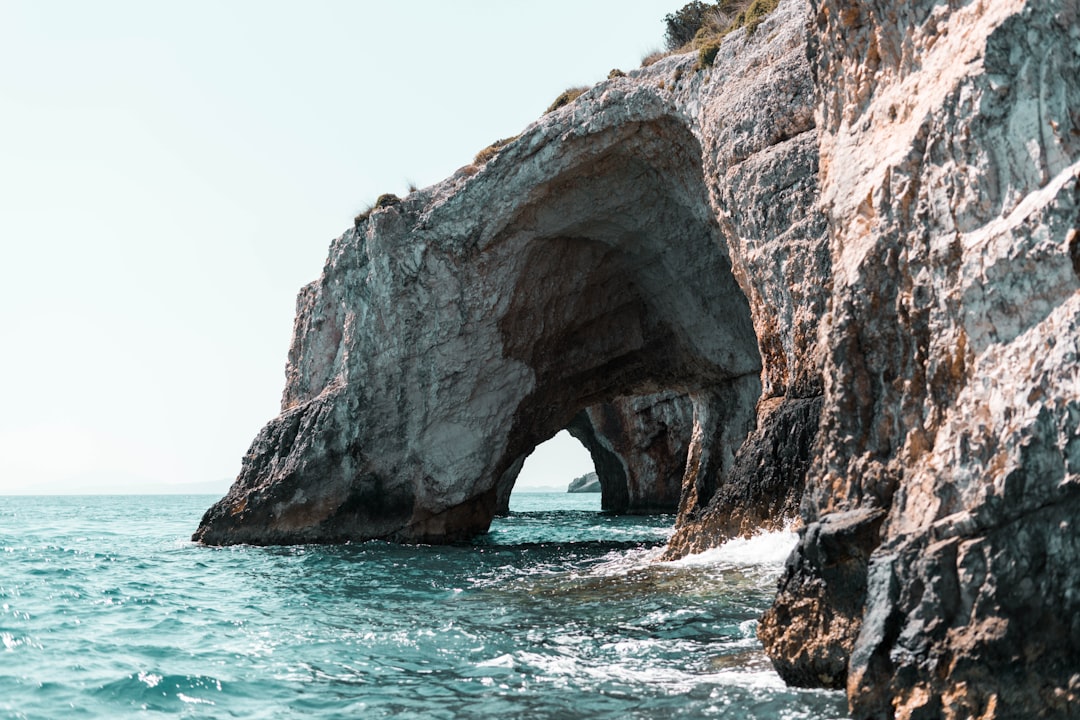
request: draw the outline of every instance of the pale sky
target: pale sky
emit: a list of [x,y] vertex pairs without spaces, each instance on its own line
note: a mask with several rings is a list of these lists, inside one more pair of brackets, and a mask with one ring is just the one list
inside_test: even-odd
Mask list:
[[[611,68],[635,69],[644,55],[662,45],[663,16],[684,4],[678,0],[318,2],[0,0],[0,371],[3,411],[0,421],[0,492],[150,491],[192,482],[224,493],[256,431],[278,413],[297,290],[319,275],[330,240],[349,227],[355,214],[384,191],[405,194],[409,182],[425,187],[451,174],[493,140],[519,133],[565,88],[600,81]],[[529,461],[519,485],[564,485],[591,468],[587,453],[569,437],[543,458]]]

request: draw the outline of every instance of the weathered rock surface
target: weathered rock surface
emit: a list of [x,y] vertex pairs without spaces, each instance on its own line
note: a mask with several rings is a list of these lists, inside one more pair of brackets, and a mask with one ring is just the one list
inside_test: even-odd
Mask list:
[[568,493],[597,493],[601,492],[600,482],[595,471],[573,479],[569,484],[567,490]]
[[[1075,1],[950,3],[819,0],[813,3],[809,53],[818,82],[821,198],[829,220],[834,285],[821,336],[827,352],[822,423],[802,511],[807,526],[761,635],[786,678],[799,683],[846,683],[854,717],[1015,718],[1080,716],[1080,537],[1075,526],[1080,500],[1080,377],[1077,362],[1080,315],[1077,240],[1080,163],[1080,7]],[[835,527],[853,527],[855,540],[836,553]]]
[[666,557],[672,558],[707,549],[721,540],[737,536],[746,536],[765,530],[782,530],[797,515],[819,422],[821,397],[807,399],[783,398],[763,401],[759,407],[757,426],[747,437],[739,449],[729,470],[721,476],[707,476],[687,488],[680,509],[675,533],[669,543]]
[[[669,390],[744,404],[740,411],[752,416],[761,366],[748,304],[733,275],[709,202],[701,166],[701,145],[672,100],[655,86],[622,79],[593,90],[588,97],[533,126],[476,174],[460,176],[373,214],[365,224],[334,242],[322,278],[301,293],[282,413],[259,434],[229,495],[208,512],[197,538],[210,543],[326,542],[379,537],[444,542],[486,531],[501,487],[510,487],[527,454],[589,406],[615,397]],[[730,437],[731,454],[742,437]]]
[[679,506],[669,558],[801,516],[800,540],[758,633],[782,675],[792,683],[846,688],[855,718],[1015,718],[1080,716],[1080,387],[1080,1],[911,0],[784,0],[751,37],[740,31],[727,37],[711,70],[697,71],[694,56],[675,56],[605,83],[537,122],[490,161],[376,212],[333,243],[321,278],[301,291],[281,412],[255,439],[230,494],[208,511],[195,537],[207,543],[297,543],[381,538],[442,542],[485,532],[531,449],[561,429],[570,429],[591,451],[607,508],[629,511]]
[[674,513],[678,507],[693,428],[694,409],[692,399],[672,391],[648,396],[615,398],[608,402],[589,407],[577,415],[566,429],[590,451],[603,491],[602,510],[627,513]]
[[[608,508],[630,511],[675,509],[677,476],[685,487],[718,487],[755,420],[764,382],[767,398],[819,387],[804,296],[824,293],[816,277],[798,289],[788,281],[827,263],[823,223],[815,208],[816,148],[800,3],[788,2],[760,28],[760,42],[728,42],[710,73],[692,71],[694,57],[676,57],[600,85],[564,109],[543,117],[487,164],[379,210],[333,243],[322,277],[301,292],[281,414],[258,435],[229,494],[209,511],[195,537],[206,543],[328,542],[374,538],[446,542],[483,532],[505,499],[528,452],[560,429],[570,428],[592,449]],[[764,83],[744,72],[748,62],[771,73]],[[733,176],[742,186],[737,196],[725,189]],[[694,511],[705,514],[708,499],[701,493]],[[762,355],[774,362],[762,373]]]

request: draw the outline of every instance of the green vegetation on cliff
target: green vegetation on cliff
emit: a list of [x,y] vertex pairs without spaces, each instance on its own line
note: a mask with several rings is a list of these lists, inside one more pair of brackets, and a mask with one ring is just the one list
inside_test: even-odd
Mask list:
[[665,16],[664,21],[666,25],[665,42],[668,51],[672,53],[697,50],[699,54],[698,68],[710,67],[713,63],[723,38],[737,29],[745,27],[748,34],[753,34],[763,19],[778,6],[780,0],[719,0],[714,3],[707,3],[700,0],[694,0],[675,12]]

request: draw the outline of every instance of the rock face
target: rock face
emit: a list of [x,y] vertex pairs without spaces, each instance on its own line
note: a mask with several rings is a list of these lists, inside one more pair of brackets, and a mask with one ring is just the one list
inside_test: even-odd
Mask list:
[[693,428],[694,410],[693,401],[687,396],[672,391],[648,396],[615,398],[608,402],[587,408],[573,419],[567,429],[590,451],[603,493],[601,505],[603,510],[627,513],[674,513],[678,507]]
[[[817,157],[801,4],[789,1],[759,29],[765,41],[727,43],[709,73],[693,71],[694,57],[678,56],[598,86],[570,105],[539,120],[482,167],[465,169],[443,183],[376,211],[333,243],[321,278],[301,291],[281,413],[256,438],[228,495],[208,511],[195,537],[205,543],[298,543],[385,538],[406,541],[453,541],[483,532],[507,497],[525,458],[539,442],[568,427],[592,449],[607,507],[629,511],[675,508],[675,477],[686,516],[706,516],[712,489],[721,484],[757,414],[758,401],[820,392],[814,358],[813,314],[824,299],[816,273],[828,262],[822,218],[815,208]],[[747,62],[769,70],[769,83],[746,76]]]
[[673,390],[691,396],[696,415],[739,418],[737,433],[718,426],[720,464],[738,448],[760,392],[761,363],[748,303],[733,274],[704,181],[701,144],[672,98],[654,85],[622,79],[595,89],[586,98],[536,124],[475,174],[465,173],[380,211],[333,243],[322,278],[301,292],[281,414],[258,435],[228,496],[208,512],[196,537],[207,543],[291,543],[383,538],[411,541],[451,541],[486,531],[501,491],[511,486],[527,454],[589,407],[615,398]]
[[680,511],[674,536],[670,540],[666,558],[673,558],[714,547],[721,540],[767,530],[782,530],[797,514],[819,421],[821,397],[804,399],[784,398],[765,400],[759,404],[757,427],[747,436],[726,473],[707,477],[687,489]]
[[593,472],[573,479],[570,483],[567,490],[568,493],[597,493],[601,492],[601,486],[596,473]]
[[994,1],[783,0],[750,37],[740,30],[726,38],[711,69],[697,70],[694,56],[676,56],[604,83],[532,125],[488,162],[377,211],[333,242],[322,277],[301,291],[281,413],[257,436],[228,495],[208,511],[195,537],[209,544],[332,542],[373,538],[444,543],[482,533],[505,501],[525,458],[536,445],[566,427],[590,449],[609,510],[679,509],[669,558],[801,517],[800,539],[758,636],[789,683],[846,688],[855,718],[1074,717],[1080,705],[1080,372],[1080,0]]
[[1080,715],[1080,536],[1075,525],[1080,504],[1079,256],[1077,248],[1080,159],[1080,7],[1077,2],[909,2],[819,0],[813,3],[809,53],[817,81],[822,206],[828,215],[833,272],[829,310],[823,317],[825,404],[802,511],[806,527],[760,635],[785,677],[796,683],[847,686],[854,717],[1074,717]]

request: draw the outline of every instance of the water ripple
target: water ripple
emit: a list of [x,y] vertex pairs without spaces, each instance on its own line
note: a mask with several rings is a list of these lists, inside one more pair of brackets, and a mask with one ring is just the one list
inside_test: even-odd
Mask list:
[[0,705],[0,718],[153,716],[271,718],[485,718],[496,716],[551,718],[709,717],[779,719],[843,717],[845,704],[840,694],[788,689],[777,678],[754,635],[757,618],[771,599],[789,538],[778,536],[669,564],[656,561],[674,518],[628,518],[597,514],[595,496],[570,500],[590,505],[557,512],[550,505],[564,496],[527,498],[477,542],[453,547],[401,546],[375,542],[335,547],[205,549],[186,540],[211,498],[6,498],[0,517]]

